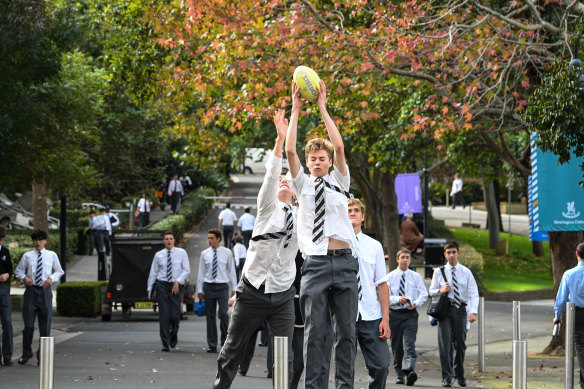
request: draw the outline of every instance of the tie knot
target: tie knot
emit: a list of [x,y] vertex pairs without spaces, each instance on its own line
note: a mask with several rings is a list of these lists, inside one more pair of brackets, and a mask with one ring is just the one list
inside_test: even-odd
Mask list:
[[323,182],[324,181],[322,177],[317,177],[315,181],[318,185],[319,184]]

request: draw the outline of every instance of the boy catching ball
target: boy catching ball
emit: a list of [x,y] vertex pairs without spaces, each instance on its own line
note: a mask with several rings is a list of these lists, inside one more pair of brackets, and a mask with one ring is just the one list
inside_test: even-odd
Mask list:
[[[320,138],[309,140],[305,150],[306,163],[311,174],[307,175],[302,172],[299,158],[296,151],[297,123],[303,101],[299,98],[297,85],[292,83],[292,109],[286,141],[286,152],[293,181],[292,186],[299,199],[298,222],[298,237],[299,247],[305,258],[300,294],[300,304],[305,320],[305,339],[304,343],[305,367],[305,389],[318,388],[320,384],[321,367],[325,348],[324,343],[327,317],[330,313],[335,337],[335,379],[337,388],[352,388],[354,380],[354,362],[356,350],[355,335],[355,321],[357,317],[358,299],[357,284],[358,262],[352,254],[356,247],[356,238],[348,214],[347,198],[351,196],[349,192],[350,183],[349,170],[345,160],[343,141],[339,131],[326,109],[326,88],[324,82],[320,80],[320,91],[317,102],[318,108],[324,120],[330,140]],[[333,170],[329,173],[329,169],[334,166]]]

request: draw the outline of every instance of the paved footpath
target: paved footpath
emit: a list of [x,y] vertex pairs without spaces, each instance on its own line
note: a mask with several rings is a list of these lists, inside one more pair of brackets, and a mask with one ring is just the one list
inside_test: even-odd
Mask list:
[[[55,315],[53,319],[52,334],[55,338],[54,376],[55,388],[105,388],[176,387],[209,388],[214,380],[217,354],[206,354],[206,319],[190,314],[181,323],[178,348],[168,353],[162,353],[158,332],[157,314],[149,310],[133,310],[130,320],[123,319],[120,311],[114,312],[111,322],[102,322],[100,318],[68,318]],[[467,373],[469,388],[510,388],[512,381],[512,304],[503,302],[486,302],[485,307],[485,372],[478,372],[478,337],[477,326],[473,325],[468,333],[465,369]],[[537,356],[550,341],[553,300],[540,300],[521,302],[523,340],[528,340],[528,388],[564,388],[564,359]],[[416,369],[420,376],[414,387],[427,388],[441,388],[441,382],[436,327],[431,327],[423,306],[420,310],[417,349],[419,356]],[[210,215],[189,233],[183,246],[189,253],[192,271],[190,280],[196,280],[200,252],[207,247],[207,230],[217,226],[217,216],[222,207],[214,207]],[[31,361],[25,366],[0,367],[0,389],[39,388],[39,368]],[[247,377],[237,376],[232,387],[238,389],[272,388],[271,380],[266,379],[266,348],[258,347]],[[256,195],[262,176],[236,176],[226,195],[251,196]],[[97,268],[94,257],[84,257],[76,260],[68,269],[69,280],[81,278],[95,279]],[[355,368],[355,388],[367,388],[367,373],[362,355],[358,350]],[[13,313],[15,360],[20,356],[23,324],[20,312]],[[238,217],[243,213],[243,206],[252,205],[254,200],[232,200]],[[391,368],[387,387],[395,388],[395,373]],[[334,364],[328,386],[334,388]]]

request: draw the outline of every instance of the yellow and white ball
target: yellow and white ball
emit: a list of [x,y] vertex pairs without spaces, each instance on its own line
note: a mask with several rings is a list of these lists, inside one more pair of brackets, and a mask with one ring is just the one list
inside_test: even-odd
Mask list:
[[308,101],[313,102],[317,100],[319,95],[320,87],[320,79],[316,72],[310,68],[305,66],[298,66],[295,70],[293,75],[293,79],[296,84],[299,88],[299,91],[302,97]]

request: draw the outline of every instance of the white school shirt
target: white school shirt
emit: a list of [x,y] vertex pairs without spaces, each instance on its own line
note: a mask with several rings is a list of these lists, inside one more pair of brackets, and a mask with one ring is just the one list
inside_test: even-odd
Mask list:
[[109,219],[106,214],[100,214],[93,219],[93,228],[99,230],[105,230],[109,231],[111,229]]
[[174,192],[178,192],[182,194],[180,195],[184,195],[184,192],[183,187],[180,181],[181,180],[171,180],[168,187],[168,195],[171,196]]
[[140,199],[137,205],[141,213],[151,212],[151,202],[145,198],[144,197]]
[[240,266],[240,259],[245,259],[246,257],[247,250],[245,246],[241,243],[236,243],[233,248],[234,254],[234,258],[236,266]]
[[460,178],[456,179],[455,179],[452,184],[451,195],[452,195],[461,191],[462,191],[463,183],[462,179]]
[[[43,249],[41,250],[42,262],[42,274],[41,278],[43,284],[50,277],[53,283],[57,282],[64,273],[56,253],[49,250]],[[25,253],[22,257],[16,269],[15,274],[18,279],[23,282],[26,275],[35,282],[38,259],[38,251],[34,250]]]
[[[255,288],[259,288],[265,280],[265,293],[276,293],[288,290],[293,283],[296,275],[295,257],[298,250],[298,243],[296,231],[296,207],[292,207],[294,223],[293,231],[288,247],[284,248],[285,238],[255,241],[251,240],[249,246],[243,272],[246,278]],[[282,160],[271,152],[266,163],[266,172],[263,183],[258,194],[257,205],[257,216],[252,236],[260,235],[265,233],[284,231],[286,226],[284,204],[277,199]]]
[[233,226],[235,221],[237,221],[237,219],[236,215],[230,208],[226,208],[219,213],[218,219],[222,220],[222,225],[225,226]]
[[358,246],[355,255],[358,259],[359,263],[359,274],[360,278],[362,299],[358,303],[358,308],[361,315],[362,319],[367,321],[376,320],[382,317],[382,311],[376,290],[377,286],[385,281],[386,270],[384,254],[381,243],[360,231],[356,236],[358,242]]
[[[457,262],[456,269],[456,276],[459,294],[461,302],[466,303],[467,307],[467,314],[478,314],[479,294],[477,285],[471,270]],[[437,294],[439,290],[444,287],[445,281],[439,268],[435,268],[429,291],[431,295]],[[452,266],[447,263],[444,268],[447,281],[451,287],[448,297],[452,300],[454,287],[452,283]]]
[[203,283],[231,283],[232,290],[235,290],[237,286],[237,281],[232,251],[222,245],[217,248],[217,259],[218,265],[216,278],[212,277],[213,256],[214,258],[213,248],[210,247],[202,252],[199,263],[199,268],[197,286],[197,293],[203,293]]
[[[190,273],[190,266],[187,252],[181,248],[173,247],[171,250],[172,276],[172,283],[177,281],[181,284],[184,284],[186,279]],[[156,280],[167,281],[167,277],[168,249],[164,248],[156,253],[153,259],[148,279],[147,290],[151,291],[153,285]]]
[[[347,242],[351,250],[355,252],[357,245],[354,231],[348,215],[347,196],[325,186],[325,198],[324,239],[317,245],[312,240],[312,234],[315,216],[315,176],[304,174],[301,169],[293,180],[292,185],[294,192],[299,196],[298,225],[298,241],[300,249],[305,256],[312,255],[326,255],[330,237]],[[331,173],[321,178],[348,192],[350,188],[349,169],[346,165],[347,176],[343,176],[335,165]]]
[[399,299],[400,295],[399,294],[401,278],[403,273],[405,273],[405,296],[411,299],[412,303],[415,303],[416,308],[418,308],[424,304],[428,297],[428,293],[421,277],[417,272],[408,269],[404,272],[398,268],[388,274],[386,277],[389,288],[390,300],[390,309],[404,309],[405,307],[400,304]]
[[119,217],[115,214],[112,212],[110,212],[105,214],[109,217],[113,217],[115,220],[112,224],[110,219],[111,227],[115,227],[119,226],[120,222]]
[[237,224],[242,230],[243,231],[249,231],[253,230],[255,222],[255,216],[251,215],[252,214],[245,212],[240,218]]

